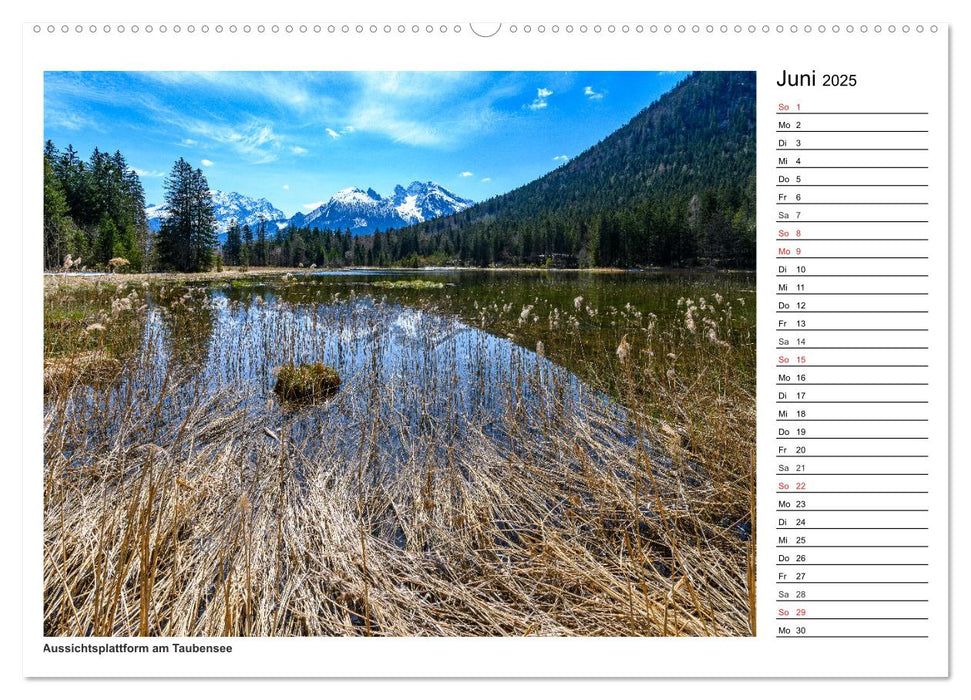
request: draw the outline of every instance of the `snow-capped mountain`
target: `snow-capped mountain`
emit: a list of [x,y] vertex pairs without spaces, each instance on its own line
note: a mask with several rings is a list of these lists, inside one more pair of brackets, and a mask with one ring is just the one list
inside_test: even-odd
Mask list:
[[269,223],[286,221],[287,217],[284,212],[276,208],[265,198],[254,199],[235,192],[227,192],[212,190],[212,196],[215,216],[219,224],[220,231],[226,231],[231,220],[236,219],[241,226],[248,225],[252,227],[258,226],[262,220]]
[[407,188],[397,185],[389,197],[383,197],[372,189],[348,188],[340,191],[323,204],[307,214],[299,213],[289,220],[289,225],[296,227],[315,227],[323,229],[340,230],[350,229],[354,234],[367,234],[375,231],[401,227],[462,211],[475,202],[460,197],[434,182],[422,182],[414,181]]
[[[265,198],[256,199],[234,192],[211,190],[214,212],[217,222],[217,230],[221,239],[234,219],[242,226],[247,225],[255,228],[262,221],[266,221],[270,231],[275,231],[277,227],[285,225],[287,218],[283,211],[276,208]],[[149,204],[145,210],[150,230],[160,230],[162,220],[166,215],[164,204],[154,205]]]

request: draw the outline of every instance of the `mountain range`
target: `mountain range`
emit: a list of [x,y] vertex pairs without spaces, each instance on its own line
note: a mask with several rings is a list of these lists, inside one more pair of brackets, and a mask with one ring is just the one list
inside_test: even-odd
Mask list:
[[297,213],[289,221],[289,226],[335,230],[350,229],[353,234],[372,233],[376,230],[396,229],[462,211],[473,205],[473,201],[458,196],[435,182],[422,182],[414,181],[408,187],[396,186],[390,196],[384,198],[372,189],[365,190],[355,187],[343,189],[308,214]]
[[[210,190],[214,212],[217,223],[217,232],[222,240],[230,224],[234,219],[242,225],[258,226],[261,221],[266,221],[271,227],[275,224],[277,228],[285,227],[287,220],[285,213],[275,207],[265,198],[256,199],[234,192],[226,192],[218,190]],[[162,221],[166,214],[164,204],[149,204],[145,210],[148,225],[151,231],[160,231]]]
[[[290,218],[264,198],[257,199],[235,192],[211,191],[219,237],[222,241],[232,221],[255,228],[265,220],[270,231],[291,227],[300,228],[315,228],[343,231],[348,229],[354,234],[372,233],[376,230],[405,227],[435,218],[460,212],[475,204],[472,200],[464,199],[433,181],[423,182],[415,181],[406,187],[397,185],[389,196],[383,197],[372,189],[350,187],[339,191],[328,200],[306,214],[299,212]],[[149,204],[145,210],[149,228],[158,231],[165,216],[164,205]]]

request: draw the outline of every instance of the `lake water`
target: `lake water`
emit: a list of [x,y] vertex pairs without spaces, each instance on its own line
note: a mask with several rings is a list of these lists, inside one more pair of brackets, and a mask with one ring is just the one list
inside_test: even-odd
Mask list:
[[[105,343],[134,334],[127,351],[114,350],[127,361],[122,381],[109,390],[92,390],[91,403],[130,401],[133,392],[165,400],[139,402],[144,407],[159,405],[159,415],[172,424],[210,401],[226,410],[243,410],[303,441],[343,434],[375,412],[381,413],[389,447],[420,434],[442,446],[519,414],[531,430],[554,415],[567,416],[596,404],[599,413],[624,412],[618,373],[634,391],[650,391],[646,378],[670,365],[686,376],[704,372],[715,341],[724,346],[719,359],[735,364],[741,382],[754,384],[754,278],[753,274],[528,272],[445,270],[393,271],[339,270],[207,282],[113,285],[79,288],[63,306],[79,305],[89,313],[75,315],[82,326],[97,319],[92,310],[110,308],[126,296],[130,307],[143,312],[106,319]],[[282,365],[322,362],[338,370],[343,385],[334,398],[308,406],[284,405],[272,393],[277,371]],[[690,304],[700,328],[688,332],[684,318]],[[620,363],[617,349],[625,342],[632,350]],[[425,282],[419,289],[386,284]],[[713,325],[718,340],[704,340]]]

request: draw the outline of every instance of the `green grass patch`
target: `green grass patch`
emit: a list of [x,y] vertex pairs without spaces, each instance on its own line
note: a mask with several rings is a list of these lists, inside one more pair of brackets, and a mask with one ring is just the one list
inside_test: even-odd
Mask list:
[[417,290],[436,289],[440,289],[444,287],[443,283],[426,280],[407,280],[389,281],[383,280],[372,283],[372,286],[389,289],[412,289]]

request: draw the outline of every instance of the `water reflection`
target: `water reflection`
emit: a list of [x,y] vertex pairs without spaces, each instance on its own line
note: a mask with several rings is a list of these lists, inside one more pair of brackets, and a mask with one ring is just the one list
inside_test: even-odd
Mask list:
[[[430,444],[452,444],[472,429],[491,432],[493,423],[519,414],[536,422],[539,411],[549,412],[548,421],[562,420],[578,401],[598,396],[567,370],[509,340],[478,329],[454,317],[365,295],[330,296],[321,301],[307,301],[324,290],[302,291],[303,302],[287,301],[278,289],[261,285],[247,289],[227,287],[186,289],[151,297],[141,374],[128,380],[160,393],[178,383],[177,398],[166,403],[176,409],[169,419],[205,402],[207,396],[233,396],[235,408],[245,408],[248,414],[288,429],[296,441],[353,438],[347,428],[378,420],[387,453],[404,452],[402,443],[420,434]],[[330,400],[314,406],[297,407],[279,402],[272,391],[276,370],[283,365],[322,362],[336,368],[342,379],[342,389]]]

